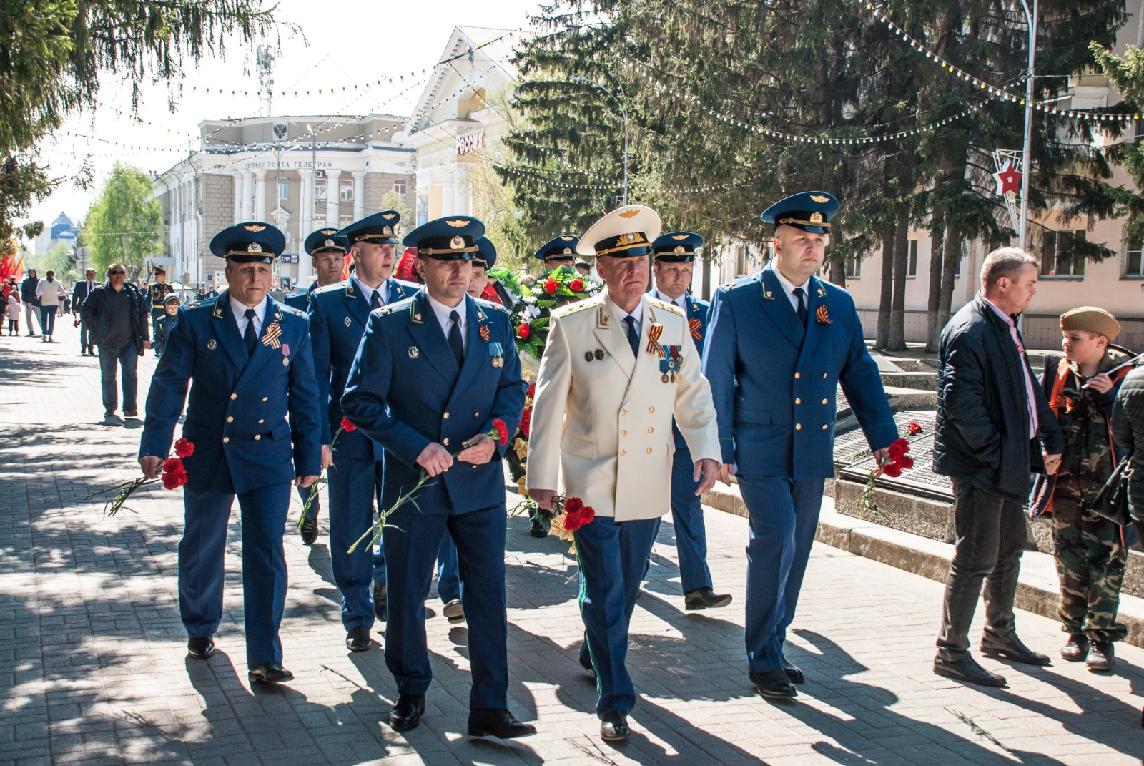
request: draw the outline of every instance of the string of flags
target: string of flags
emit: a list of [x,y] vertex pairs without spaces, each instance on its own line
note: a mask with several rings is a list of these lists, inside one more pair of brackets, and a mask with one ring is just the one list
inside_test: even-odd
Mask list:
[[[962,81],[1003,101],[1025,106],[1026,100],[1024,96],[1012,93],[977,77],[950,62],[928,48],[895,23],[874,3],[867,0],[863,5],[874,17],[883,24],[896,36],[916,51],[958,80]],[[1084,110],[1059,109],[1044,102],[1034,102],[1032,108],[1038,112],[1077,120],[1111,124],[1141,119],[1140,113],[1107,113]]]

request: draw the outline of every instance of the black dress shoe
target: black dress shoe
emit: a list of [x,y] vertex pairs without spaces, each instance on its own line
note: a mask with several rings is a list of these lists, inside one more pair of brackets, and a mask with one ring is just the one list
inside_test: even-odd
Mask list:
[[387,620],[387,589],[374,583],[372,594],[373,594],[375,616],[379,622],[384,622]]
[[253,683],[268,685],[274,685],[292,680],[294,677],[292,673],[278,664],[272,663],[267,663],[251,668],[248,672],[248,678]]
[[960,681],[989,687],[1002,688],[1007,686],[1007,682],[1003,676],[989,672],[981,666],[968,653],[958,659],[946,659],[939,654],[934,661],[934,672],[938,675]]
[[604,714],[601,723],[601,737],[604,741],[613,742],[626,740],[630,735],[630,727],[627,722],[627,714],[621,711],[610,711]]
[[797,697],[797,691],[782,669],[766,671],[753,671],[748,675],[752,683],[763,697],[776,700],[791,699]]
[[368,650],[370,646],[369,630],[363,627],[359,627],[348,630],[345,643],[348,650],[354,652],[360,652]]
[[805,679],[803,671],[797,666],[787,660],[784,655],[782,658],[782,669],[785,673],[789,681],[793,684],[803,684]]
[[711,587],[705,587],[685,593],[685,609],[689,611],[723,607],[731,603],[733,597],[729,594],[715,594]]
[[544,538],[548,536],[548,531],[542,522],[534,518],[531,523],[530,536],[537,538]]
[[316,518],[309,515],[303,520],[300,529],[301,541],[306,545],[311,545],[316,541],[318,530]]
[[468,719],[468,735],[475,737],[493,736],[502,739],[507,739],[535,734],[536,730],[535,726],[523,723],[516,719],[508,709],[488,709],[475,709],[470,712]]
[[1028,647],[1015,635],[1007,639],[999,639],[986,634],[983,638],[981,644],[981,652],[986,656],[1007,659],[1014,662],[1039,666],[1051,666],[1051,660],[1047,655],[1033,651]]
[[206,660],[216,652],[216,648],[212,636],[204,637],[189,637],[187,643],[187,653],[189,657],[201,660]]
[[389,722],[392,728],[397,731],[406,731],[414,729],[419,725],[421,717],[424,713],[424,695],[403,695],[399,695],[398,701],[389,714]]

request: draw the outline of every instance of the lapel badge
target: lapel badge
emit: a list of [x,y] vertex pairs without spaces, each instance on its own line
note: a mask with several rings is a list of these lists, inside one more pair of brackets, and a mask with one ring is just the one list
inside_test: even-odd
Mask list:
[[824,303],[817,307],[815,314],[817,323],[825,325],[833,323],[829,316],[827,307]]
[[410,346],[407,351],[409,358],[413,359],[417,359],[419,355],[419,349],[415,346]]
[[602,304],[598,308],[597,323],[597,327],[602,329],[609,327],[609,313],[607,307]]
[[212,316],[217,319],[222,317],[222,311],[221,307],[216,302],[216,304],[212,312]]
[[344,319],[344,323],[347,328],[351,326],[352,321],[350,317],[346,316]]
[[822,298],[826,298],[826,293],[825,288],[818,284],[816,292],[818,297]]
[[763,289],[763,295],[764,299],[769,300],[773,300],[773,292],[768,289]]
[[216,339],[212,338],[207,341],[206,345],[207,349],[212,351],[217,348],[217,343]]

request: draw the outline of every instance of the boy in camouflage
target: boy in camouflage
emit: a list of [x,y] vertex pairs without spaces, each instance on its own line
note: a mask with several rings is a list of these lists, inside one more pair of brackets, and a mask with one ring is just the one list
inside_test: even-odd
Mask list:
[[1113,642],[1125,638],[1126,626],[1116,621],[1126,555],[1121,526],[1083,508],[1083,502],[1094,497],[1115,467],[1110,431],[1111,412],[1118,386],[1106,372],[1132,355],[1110,343],[1119,333],[1119,324],[1110,312],[1094,307],[1080,307],[1060,315],[1064,356],[1046,359],[1044,386],[1066,441],[1051,507],[1056,564],[1061,584],[1060,620],[1069,638],[1060,655],[1067,661],[1086,661],[1090,671],[1110,671],[1114,663]]

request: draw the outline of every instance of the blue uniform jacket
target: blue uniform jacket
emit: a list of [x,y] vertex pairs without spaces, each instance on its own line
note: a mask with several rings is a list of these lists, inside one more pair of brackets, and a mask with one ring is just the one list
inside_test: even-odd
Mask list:
[[805,331],[773,271],[769,269],[719,288],[712,304],[704,354],[704,372],[709,380],[717,412],[723,462],[735,463],[740,474],[750,477],[785,476],[798,481],[833,476],[833,446],[837,385],[842,387],[872,449],[886,448],[898,435],[876,365],[865,347],[860,321],[850,293],[812,276],[808,286],[808,321]]
[[[351,277],[342,282],[315,290],[309,302],[309,310],[314,357],[321,409],[321,444],[329,444],[342,419],[341,400],[351,365],[355,357],[371,311],[369,303]],[[361,432],[341,432],[335,447],[339,455],[357,459],[382,459],[382,448]],[[391,278],[388,282],[387,295],[391,304],[417,293],[417,286]]]
[[188,472],[188,487],[201,490],[240,493],[293,480],[296,475],[319,475],[320,467],[318,396],[306,316],[268,298],[261,341],[272,337],[276,325],[281,335],[271,343],[260,342],[249,359],[229,304],[229,290],[220,296],[181,311],[150,385],[139,455],[169,456],[175,426],[190,392],[182,435],[196,444],[194,455],[183,460]]
[[309,306],[310,299],[317,287],[317,282],[315,281],[305,290],[298,291],[284,297],[282,302],[294,309],[306,313]]
[[[509,315],[499,306],[466,296],[466,355],[460,371],[423,288],[415,296],[372,312],[349,375],[341,405],[346,417],[389,452],[383,484],[383,503],[386,508],[417,483],[422,471],[415,461],[426,446],[436,441],[455,454],[470,437],[490,431],[494,417],[503,421],[510,435],[515,433],[523,408],[526,388],[515,349]],[[458,462],[424,488],[417,498],[420,512],[460,514],[505,503],[505,492],[502,459],[507,446],[499,444],[493,460],[481,466]]]

